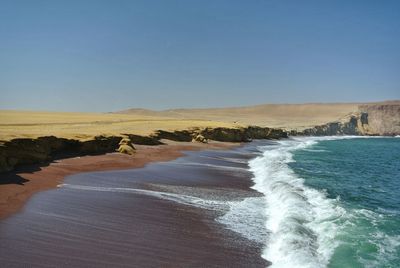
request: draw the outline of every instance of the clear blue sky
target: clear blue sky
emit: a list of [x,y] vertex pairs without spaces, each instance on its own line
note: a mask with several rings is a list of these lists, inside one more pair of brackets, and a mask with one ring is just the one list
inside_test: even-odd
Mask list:
[[364,0],[324,1],[284,1],[187,0],[101,1],[70,0],[60,1],[13,1],[0,1],[0,109],[19,109],[81,111],[110,111],[133,107],[160,109],[176,107],[220,107],[270,103],[331,102],[375,101],[400,98],[400,1],[370,1]]

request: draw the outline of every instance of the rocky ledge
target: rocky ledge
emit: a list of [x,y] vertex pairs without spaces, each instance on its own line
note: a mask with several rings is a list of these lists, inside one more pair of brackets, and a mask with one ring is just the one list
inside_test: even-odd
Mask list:
[[358,111],[351,114],[337,121],[301,130],[292,130],[288,132],[292,136],[321,136],[344,135],[384,136],[391,136],[400,135],[400,102],[389,102],[382,104],[370,104],[360,105]]
[[288,133],[292,136],[323,136],[346,135],[368,135],[366,130],[369,128],[368,121],[368,114],[364,113],[359,114],[353,114],[346,117],[339,121],[327,123],[328,124],[319,125],[311,128],[307,128],[300,131],[296,130],[292,130]]
[[234,128],[212,128],[171,131],[160,130],[149,136],[143,136],[132,134],[121,134],[121,136],[97,136],[89,140],[83,141],[72,139],[59,138],[52,136],[40,137],[36,139],[23,138],[19,138],[0,143],[0,172],[10,171],[19,166],[33,164],[42,164],[47,163],[53,160],[67,157],[102,154],[116,151],[128,154],[134,154],[135,149],[134,144],[149,145],[156,145],[163,144],[161,140],[164,139],[186,142],[201,142],[205,143],[209,140],[232,142],[248,142],[254,139],[278,139],[287,137],[287,133],[280,129],[258,127],[250,126],[252,127]]
[[248,142],[254,139],[278,139],[290,136],[320,136],[343,135],[400,135],[400,101],[361,105],[357,111],[337,121],[301,130],[291,130],[287,132],[281,129],[254,126],[233,128],[226,128],[222,127],[171,131],[159,130],[148,136],[143,136],[132,134],[121,134],[121,136],[97,136],[92,139],[84,141],[54,137],[54,136],[41,137],[36,139],[20,138],[0,143],[0,172],[9,171],[20,165],[45,163],[56,159],[75,156],[100,154],[117,151],[128,154],[135,154],[134,144],[149,145],[159,145],[165,139],[183,142],[200,142],[205,143],[210,140],[228,142]]

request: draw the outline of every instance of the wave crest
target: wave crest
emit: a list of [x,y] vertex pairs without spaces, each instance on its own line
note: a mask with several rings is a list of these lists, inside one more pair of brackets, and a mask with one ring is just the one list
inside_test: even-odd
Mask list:
[[296,150],[308,148],[315,144],[320,139],[310,138],[279,141],[276,145],[262,147],[263,154],[249,162],[249,166],[254,175],[253,180],[255,184],[253,188],[265,195],[266,205],[265,210],[267,217],[265,226],[269,234],[262,257],[272,262],[272,267],[326,267],[337,245],[334,239],[339,228],[335,221],[345,213],[344,209],[339,206],[337,201],[326,197],[325,193],[304,185],[304,180],[295,174],[288,164],[293,161],[292,152]]

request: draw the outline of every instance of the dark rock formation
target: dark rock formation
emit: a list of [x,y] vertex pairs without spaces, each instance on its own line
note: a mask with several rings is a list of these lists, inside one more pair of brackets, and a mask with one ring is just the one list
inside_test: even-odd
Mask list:
[[221,127],[217,128],[207,128],[203,130],[200,131],[200,134],[206,138],[206,139],[218,141],[229,142],[246,142],[250,141],[250,140],[245,133],[245,129],[243,128],[228,128]]
[[355,113],[346,117],[339,121],[327,123],[327,124],[317,126],[310,128],[305,129],[301,131],[292,130],[289,134],[292,136],[299,136],[297,135],[306,136],[324,136],[347,135],[377,135],[370,132],[370,128],[368,118],[368,114],[362,112],[360,113]]
[[156,137],[151,135],[149,136],[143,136],[132,134],[122,134],[130,139],[131,143],[139,145],[159,145],[164,144]]
[[288,136],[287,132],[281,129],[277,129],[265,127],[251,126],[248,127],[244,129],[246,135],[248,139],[276,139],[287,138]]
[[81,148],[80,146],[79,152],[83,154],[100,154],[114,151],[118,146],[122,138],[121,137],[113,136],[108,137],[102,136],[96,136],[93,140],[85,141],[81,143]]
[[171,132],[162,130],[157,130],[153,136],[155,138],[159,140],[161,139],[165,139],[182,142],[188,142],[192,141],[193,131],[187,130],[179,130]]
[[52,136],[47,136],[45,137],[40,137],[36,139],[20,138],[5,142],[0,147],[0,171],[5,171],[12,170],[16,165],[29,164],[42,163],[50,160],[53,156],[57,156],[60,152],[67,153],[71,151],[79,151],[80,145],[78,141],[59,138]]
[[24,138],[14,139],[10,141],[7,141],[0,145],[0,172],[9,171],[20,165],[36,164],[45,163],[51,160],[64,157],[83,155],[100,154],[115,151],[121,139],[121,137],[110,136],[112,137],[96,136],[93,140],[85,141],[80,141],[72,139],[59,138],[52,136],[47,136],[34,139]]
[[252,126],[245,128],[214,128],[182,130],[170,132],[171,131],[158,130],[155,134],[148,136],[142,136],[131,134],[123,134],[124,137],[114,136],[97,136],[90,140],[82,141],[71,139],[59,138],[52,136],[41,137],[34,139],[22,138],[4,142],[0,146],[0,172],[9,171],[20,165],[35,164],[42,164],[58,158],[75,156],[100,154],[117,151],[128,154],[133,154],[135,151],[133,144],[157,145],[161,144],[160,139],[189,142],[193,141],[206,143],[210,140],[230,142],[247,142],[253,139],[277,139],[287,137],[287,133],[280,129],[264,128]]
[[254,139],[275,139],[286,138],[288,137],[286,132],[280,129],[274,129],[266,127],[248,126],[250,127],[244,128],[206,128],[199,133],[207,139],[219,141],[232,142],[248,142]]

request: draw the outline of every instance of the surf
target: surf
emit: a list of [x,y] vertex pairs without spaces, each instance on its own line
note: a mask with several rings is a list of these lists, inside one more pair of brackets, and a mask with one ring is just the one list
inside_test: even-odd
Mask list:
[[260,147],[262,154],[249,162],[249,167],[253,175],[254,186],[252,188],[264,194],[264,207],[266,218],[264,226],[268,235],[265,242],[265,246],[262,257],[272,262],[272,267],[326,267],[337,245],[335,238],[340,226],[335,222],[347,212],[339,204],[338,200],[328,198],[325,192],[307,187],[304,183],[304,179],[300,177],[289,167],[289,163],[293,162],[293,151],[309,148],[321,139],[335,139],[328,136],[328,138],[299,138],[279,141],[274,145]]

